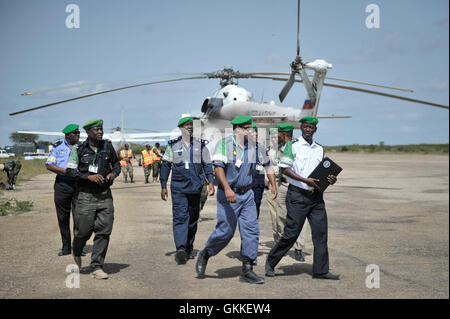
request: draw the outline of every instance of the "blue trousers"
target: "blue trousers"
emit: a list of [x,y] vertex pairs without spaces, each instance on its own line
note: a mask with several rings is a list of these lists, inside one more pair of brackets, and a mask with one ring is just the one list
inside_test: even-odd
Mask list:
[[188,252],[192,251],[196,233],[199,216],[200,206],[200,199],[201,193],[195,194],[185,194],[171,188],[173,220],[173,233],[176,250],[184,250]]
[[259,237],[259,226],[257,218],[257,212],[252,189],[242,195],[236,194],[237,202],[233,203],[227,202],[224,190],[217,189],[217,222],[216,227],[206,243],[205,248],[210,257],[218,254],[222,249],[226,247],[234,235],[238,220],[239,222],[239,229],[241,237],[242,247],[242,253],[243,260],[255,260],[257,257]]

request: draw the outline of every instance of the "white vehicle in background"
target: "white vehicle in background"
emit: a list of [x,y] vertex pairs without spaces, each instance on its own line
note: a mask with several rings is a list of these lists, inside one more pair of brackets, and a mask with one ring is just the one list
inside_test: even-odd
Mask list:
[[48,153],[29,152],[25,152],[24,155],[24,160],[44,159],[47,159],[48,157]]
[[13,157],[16,155],[13,153],[9,153],[5,151],[7,150],[0,150],[0,158],[6,158]]

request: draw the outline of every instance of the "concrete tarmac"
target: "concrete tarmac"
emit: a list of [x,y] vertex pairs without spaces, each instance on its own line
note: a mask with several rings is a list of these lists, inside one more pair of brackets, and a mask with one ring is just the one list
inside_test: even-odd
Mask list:
[[[308,235],[305,263],[296,261],[292,249],[275,269],[277,276],[273,278],[265,277],[265,285],[253,285],[240,282],[241,263],[238,259],[240,244],[239,230],[224,251],[209,259],[205,278],[197,278],[194,268],[195,260],[190,260],[184,265],[177,265],[174,260],[175,249],[172,234],[172,216],[170,198],[166,203],[160,199],[160,184],[144,184],[143,167],[134,166],[135,184],[124,184],[122,175],[117,178],[112,188],[115,208],[115,219],[104,270],[111,275],[108,280],[95,280],[82,270],[79,279],[79,288],[69,288],[78,282],[68,270],[74,262],[71,256],[57,257],[61,242],[53,200],[54,174],[40,175],[19,185],[15,192],[4,192],[3,196],[34,201],[34,209],[30,212],[13,216],[0,217],[0,298],[179,298],[183,299],[202,298],[225,299],[242,298],[271,299],[340,298],[449,298],[449,156],[431,155],[337,154],[330,153],[330,157],[344,168],[336,184],[327,189],[325,195],[329,228],[328,241],[331,272],[342,275],[340,281],[332,281],[312,279],[312,241]],[[269,210],[264,197],[259,223],[261,232],[257,266],[253,267],[257,274],[264,275],[265,259],[273,243]],[[195,252],[202,248],[216,225],[216,196],[209,198],[202,212],[195,243]],[[83,266],[89,265],[93,236],[87,243],[88,254],[83,259]]]

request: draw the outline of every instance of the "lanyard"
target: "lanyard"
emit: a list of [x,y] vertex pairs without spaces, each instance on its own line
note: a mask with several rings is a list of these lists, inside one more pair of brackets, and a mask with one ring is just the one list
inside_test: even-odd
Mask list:
[[[233,144],[234,144],[233,149],[234,153],[235,151],[237,156],[237,152],[235,146],[237,146],[240,150],[240,146],[237,143],[234,136],[232,136]],[[245,148],[242,152],[240,157],[241,157],[240,159],[241,163],[243,159],[245,154]]]
[[95,153],[92,165],[95,166],[96,166],[97,152],[97,150],[95,150]]

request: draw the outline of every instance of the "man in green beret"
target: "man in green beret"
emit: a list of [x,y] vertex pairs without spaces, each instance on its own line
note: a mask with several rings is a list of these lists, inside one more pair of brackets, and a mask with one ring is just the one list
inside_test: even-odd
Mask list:
[[76,184],[75,180],[67,176],[66,172],[66,168],[72,148],[78,145],[80,135],[79,126],[76,124],[69,124],[61,130],[65,135],[64,141],[59,141],[53,144],[45,164],[48,170],[56,174],[54,186],[54,200],[56,211],[62,242],[62,248],[57,255],[61,256],[68,255],[72,253],[71,244],[70,219],[70,212],[72,209],[72,218],[75,226],[74,209],[77,192]]
[[207,141],[199,139],[193,137],[194,130],[192,117],[184,117],[178,123],[182,135],[175,139],[170,140],[167,147],[162,160],[161,175],[160,179],[161,183],[161,199],[166,201],[168,197],[167,185],[170,173],[172,177],[170,185],[172,201],[172,221],[173,235],[176,249],[175,260],[178,264],[185,264],[187,260],[195,258],[194,247],[194,242],[199,218],[201,193],[206,178],[208,181],[209,196],[214,195],[214,175],[209,152],[206,146]]
[[84,247],[94,231],[95,233],[91,262],[92,277],[96,279],[107,279],[109,275],[104,272],[103,267],[114,219],[114,210],[112,194],[110,187],[121,171],[120,161],[112,144],[109,140],[103,140],[103,122],[100,118],[88,122],[82,127],[86,130],[88,138],[79,147],[73,147],[68,161],[66,171],[68,176],[77,180],[77,185],[79,192],[76,202],[75,212],[76,222],[72,250],[74,259],[78,267],[81,268],[81,255]]
[[[289,184],[286,179],[286,176],[282,174],[279,166],[280,160],[285,148],[287,142],[292,141],[293,137],[294,126],[289,123],[282,123],[277,126],[278,134],[273,133],[277,138],[276,148],[272,147],[269,151],[269,157],[274,168],[277,179],[278,192],[278,196],[274,201],[268,196],[267,201],[271,213],[272,227],[272,231],[275,243],[278,242],[282,234],[286,220],[286,216],[287,212],[286,207],[286,197]],[[299,237],[295,244],[295,249],[294,254],[296,260],[301,261],[305,261],[303,253],[305,245],[306,234],[309,228],[306,223]]]
[[[255,202],[252,187],[253,179],[252,172],[256,169],[256,165],[266,166],[269,180],[275,185],[275,177],[270,168],[270,162],[263,152],[257,152],[255,143],[249,142],[249,136],[252,132],[252,118],[248,116],[240,116],[232,120],[233,130],[233,135],[220,140],[217,145],[213,159],[214,170],[219,183],[217,194],[217,226],[205,244],[205,248],[198,253],[195,269],[199,277],[204,275],[209,258],[218,254],[232,239],[239,221],[242,248],[241,255],[243,264],[240,280],[246,282],[256,284],[263,284],[265,279],[253,273],[253,264],[257,257],[259,240],[259,227]],[[272,190],[273,199],[277,196],[276,186]]]
[[[298,140],[287,142],[279,165],[289,184],[286,199],[287,214],[285,227],[282,236],[268,254],[265,267],[266,276],[271,277],[275,276],[274,268],[294,244],[301,232],[306,219],[310,224],[314,248],[313,265],[313,278],[322,279],[339,280],[339,275],[335,275],[329,272],[329,261],[327,241],[328,231],[327,215],[323,195],[317,184],[318,180],[308,177],[324,158],[324,151],[322,146],[313,141],[313,135],[317,130],[318,118],[309,116],[300,119],[302,135]],[[336,176],[330,175],[326,178],[331,185],[337,181]]]

